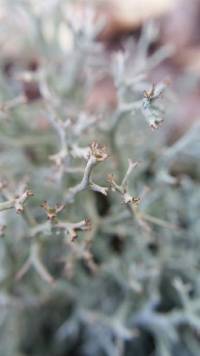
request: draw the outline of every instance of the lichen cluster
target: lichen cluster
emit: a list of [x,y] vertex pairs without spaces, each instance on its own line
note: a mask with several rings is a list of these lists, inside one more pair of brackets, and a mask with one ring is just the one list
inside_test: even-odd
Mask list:
[[[123,356],[169,356],[199,356],[200,305],[199,255],[200,239],[200,195],[199,178],[200,128],[198,124],[170,147],[166,145],[165,134],[171,111],[175,106],[174,93],[166,78],[156,83],[150,79],[157,66],[171,54],[171,47],[160,48],[150,54],[149,48],[158,33],[152,23],[147,24],[138,40],[130,39],[123,42],[123,50],[110,52],[97,38],[104,25],[103,19],[96,20],[92,9],[86,7],[83,21],[76,12],[72,12],[65,1],[49,2],[49,7],[36,1],[1,1],[4,30],[0,36],[1,49],[0,138],[0,286],[0,343],[2,356]],[[96,110],[90,110],[87,103],[97,81],[106,76],[112,81],[116,97],[116,107],[109,107],[106,96]]]

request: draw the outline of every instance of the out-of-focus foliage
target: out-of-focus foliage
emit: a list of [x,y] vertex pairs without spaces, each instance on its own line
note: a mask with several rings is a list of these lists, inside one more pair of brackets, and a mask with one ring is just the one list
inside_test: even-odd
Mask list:
[[[168,46],[149,51],[158,34],[158,29],[151,23],[145,25],[137,42],[131,38],[124,42],[122,50],[110,53],[97,38],[104,25],[104,18],[96,19],[92,8],[86,6],[81,14],[64,1],[7,1],[1,2],[1,23],[0,40],[1,46],[0,99],[1,103],[0,122],[0,187],[1,191],[0,214],[1,232],[0,247],[0,343],[2,356],[127,356],[131,355],[140,356],[200,356],[200,304],[199,256],[200,240],[200,188],[199,184],[200,124],[196,125],[170,147],[166,145],[166,126],[175,110],[177,98],[165,77],[160,83],[153,83],[150,79],[157,66],[172,54],[172,48]],[[99,105],[91,107],[91,98],[95,85],[106,77],[114,93],[110,105],[106,93]],[[182,85],[193,85],[195,78],[186,76],[177,85],[177,90],[184,90]]]

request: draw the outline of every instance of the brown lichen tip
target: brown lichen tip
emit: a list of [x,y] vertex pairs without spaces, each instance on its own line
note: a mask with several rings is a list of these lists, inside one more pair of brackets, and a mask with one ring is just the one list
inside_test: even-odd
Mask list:
[[20,196],[21,195],[16,195],[14,205],[15,208],[17,213],[18,214],[22,213],[24,210],[24,204],[27,198],[32,196],[34,195],[32,191],[31,190],[27,190]]
[[86,219],[81,221],[81,222],[73,224],[72,225],[69,229],[68,227],[68,232],[70,236],[70,241],[73,242],[78,238],[77,230],[78,231],[87,231],[91,230],[92,225],[90,219],[86,218]]
[[150,101],[154,98],[155,92],[155,83],[153,83],[152,86],[151,90],[149,91],[144,90],[144,94],[143,92],[144,98],[148,99],[148,101]]
[[107,179],[108,184],[109,182],[109,187],[112,191],[116,191],[116,190],[121,192],[122,194],[122,188],[117,184],[115,180],[115,176],[112,174],[108,174]]
[[107,181],[111,186],[113,184],[114,180],[114,175],[112,174],[108,174],[107,177]]
[[149,102],[160,97],[163,93],[165,89],[169,86],[171,82],[170,79],[166,79],[155,85],[155,83],[153,83],[151,89],[148,91],[144,90],[144,98],[148,100]]
[[150,124],[149,122],[149,126],[150,126],[152,130],[156,130],[157,129],[161,126],[164,121],[164,119],[161,119],[157,120],[151,120]]
[[90,219],[88,218],[87,217],[84,221],[85,224],[83,228],[84,230],[89,231],[92,229],[92,224]]
[[132,203],[136,208],[139,204],[141,199],[139,198],[141,197],[132,197]]
[[91,156],[95,157],[96,161],[103,161],[107,159],[108,157],[108,155],[107,150],[105,146],[100,144],[95,141],[94,141],[90,144],[89,149],[90,147],[90,152],[89,156]]
[[31,190],[27,190],[25,193],[27,198],[28,197],[34,196],[33,192]]
[[16,213],[19,214],[23,213],[24,209],[25,208],[21,207],[16,209]]
[[70,232],[70,241],[73,242],[78,238],[78,235],[75,229],[72,229]]
[[56,204],[56,206],[54,207],[50,207],[47,202],[48,201],[44,201],[41,205],[42,209],[43,207],[47,215],[48,220],[52,221],[56,218],[58,213],[62,211],[64,207],[64,204]]

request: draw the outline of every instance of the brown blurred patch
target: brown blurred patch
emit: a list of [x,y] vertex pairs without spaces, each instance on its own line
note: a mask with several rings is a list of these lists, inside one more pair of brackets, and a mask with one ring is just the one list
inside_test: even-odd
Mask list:
[[177,105],[176,111],[174,115],[174,117],[173,124],[171,124],[166,135],[166,141],[168,145],[171,145],[176,142],[179,138],[185,134],[195,121],[199,120],[200,118],[200,89],[198,89],[194,91],[188,94],[188,93],[183,96],[179,99],[179,105]]
[[42,98],[42,96],[37,82],[35,81],[23,81],[23,91],[26,98],[27,102],[32,102]]
[[108,111],[109,112],[115,110],[117,106],[117,95],[115,86],[112,78],[108,76],[106,76],[96,81],[87,99],[86,104],[86,110],[92,113]]
[[128,0],[120,1],[122,0],[102,0],[97,2],[97,10],[98,16],[103,18],[107,21],[104,29],[100,36],[100,39],[106,41],[110,40],[123,33],[126,33],[136,29],[142,25],[146,21],[153,18],[157,18],[164,14],[165,14],[173,8],[176,1],[168,0]]
[[200,44],[200,30],[199,26],[200,18],[200,0],[192,0],[188,1],[182,0],[175,0],[175,6],[162,20],[160,24],[161,28],[161,36],[164,43],[170,42],[175,44],[177,52],[181,49],[190,46],[195,46]]
[[182,55],[177,55],[174,59],[174,64],[176,64],[178,68],[189,71],[195,73],[199,74],[200,72],[200,44],[199,46],[191,47],[187,47],[182,50]]

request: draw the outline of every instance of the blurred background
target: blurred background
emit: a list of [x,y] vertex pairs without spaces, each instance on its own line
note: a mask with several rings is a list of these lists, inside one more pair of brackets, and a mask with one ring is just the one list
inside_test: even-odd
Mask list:
[[[66,1],[62,3],[62,19],[55,24],[57,15],[56,11],[59,1],[48,0],[44,2],[36,1],[23,1],[15,3],[1,0],[1,19],[2,29],[1,33],[2,63],[5,72],[11,77],[15,66],[23,66],[34,69],[39,64],[41,55],[39,48],[39,43],[35,46],[34,39],[37,31],[23,7],[32,6],[32,12],[43,18],[42,30],[45,41],[50,44],[56,39],[58,45],[65,53],[69,52],[73,45],[71,33],[67,23],[67,17],[74,16],[78,27],[86,20],[88,5],[95,12],[94,21],[101,19],[102,29],[98,35],[98,40],[104,44],[106,49],[105,55],[121,50],[126,40],[132,38],[137,41],[145,24],[153,20],[157,27],[158,32],[151,44],[149,50],[152,54],[158,48],[164,45],[171,46],[171,55],[156,67],[156,70],[151,73],[155,82],[167,78],[171,80],[173,89],[182,88],[175,94],[180,95],[181,105],[178,104],[176,115],[173,121],[173,129],[169,130],[167,139],[172,142],[187,129],[197,119],[199,111],[199,85],[198,81],[199,65],[199,43],[200,39],[199,28],[200,4],[198,0],[185,1],[181,0],[141,0],[140,2],[132,0],[120,1],[116,0],[100,1],[76,1],[72,2]],[[91,110],[101,105],[101,101],[106,99],[101,97],[105,89],[108,96],[107,100],[111,106],[115,106],[115,94],[110,78],[105,78],[97,83],[87,103]],[[184,79],[184,88],[180,83]]]

